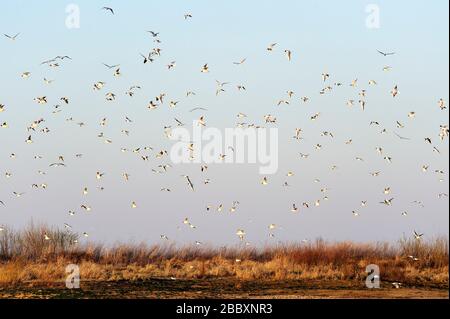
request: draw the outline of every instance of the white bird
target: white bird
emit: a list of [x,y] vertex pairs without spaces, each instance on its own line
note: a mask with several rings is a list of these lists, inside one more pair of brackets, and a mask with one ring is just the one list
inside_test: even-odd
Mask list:
[[417,240],[421,240],[424,235],[423,233],[419,233],[416,231],[414,231],[413,234],[415,239]]
[[245,63],[247,59],[245,58],[240,61],[238,62],[233,62],[234,65],[241,65]]
[[90,206],[85,205],[81,205],[80,207],[87,212],[90,212],[92,210]]
[[267,177],[263,177],[263,178],[261,182],[261,183],[263,186],[267,186],[269,184],[268,179]]
[[240,229],[238,229],[236,233],[236,234],[242,242],[245,239],[246,233],[244,230]]
[[114,73],[114,75],[113,73],[114,77],[119,77],[123,74],[121,74],[121,69],[119,68],[117,68]]
[[401,283],[395,282],[391,284],[393,285],[393,287],[397,289],[400,289],[402,285]]
[[174,61],[170,62],[167,66],[168,70],[170,70],[176,67],[176,61]]
[[310,158],[308,157],[311,155],[307,154],[300,153],[300,157],[304,159]]
[[287,56],[288,61],[291,61],[292,59],[292,51],[290,50],[285,50],[286,58]]
[[105,96],[107,101],[114,101],[116,99],[116,95],[114,93],[110,92],[108,92]]
[[209,72],[209,68],[208,64],[206,64],[202,67],[201,72],[204,73],[209,73],[210,71]]
[[13,192],[13,196],[14,195],[18,198],[22,197],[22,196],[26,194],[23,192],[19,193],[17,192]]
[[267,48],[267,51],[271,52],[272,51],[273,51],[275,47],[277,44],[278,43],[274,43],[270,44]]
[[9,34],[4,34],[5,37],[12,41],[15,41],[18,37],[20,34],[21,33],[18,33],[12,36],[8,35]]
[[46,78],[44,78],[44,83],[48,85],[52,84],[54,81],[55,80],[50,80]]
[[383,52],[379,50],[377,50],[377,52],[386,57],[388,56],[395,55],[395,52]]
[[387,206],[392,206],[392,204],[394,200],[394,198],[390,198],[392,199],[387,199],[382,202],[379,203],[382,204],[383,204]]
[[205,116],[201,116],[197,122],[198,126],[201,126],[205,127],[206,125]]
[[154,58],[153,60],[151,53],[147,54],[149,55],[145,55],[141,53],[140,52],[140,56],[145,60],[143,60],[143,64],[146,64],[150,62],[150,63],[154,62]]
[[396,85],[391,92],[391,94],[394,98],[399,94],[398,87],[397,85]]
[[100,91],[98,90],[100,90],[104,87],[106,83],[104,82],[99,81],[101,82],[96,82],[94,85],[94,90]]
[[438,105],[441,110],[443,110],[447,109],[445,101],[441,98],[438,102]]
[[45,96],[41,96],[43,97],[37,97],[33,99],[36,102],[41,105],[46,104],[47,104],[47,97]]

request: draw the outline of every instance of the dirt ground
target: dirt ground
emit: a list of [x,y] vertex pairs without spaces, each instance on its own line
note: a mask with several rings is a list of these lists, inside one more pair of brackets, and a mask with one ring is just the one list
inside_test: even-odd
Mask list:
[[266,282],[256,281],[249,281],[245,282],[227,279],[185,280],[159,279],[131,282],[82,282],[80,289],[67,289],[64,283],[31,283],[16,285],[0,286],[0,299],[49,299],[53,298],[62,299],[121,299],[125,298],[138,299],[361,299],[449,299],[448,287],[403,287],[399,289],[394,289],[390,283],[383,283],[380,289],[367,289],[363,283],[328,281],[284,281],[280,282],[270,281]]

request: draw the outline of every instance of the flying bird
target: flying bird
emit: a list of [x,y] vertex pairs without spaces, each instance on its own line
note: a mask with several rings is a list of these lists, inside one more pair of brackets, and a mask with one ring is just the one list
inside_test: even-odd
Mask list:
[[277,46],[277,43],[273,43],[271,44],[267,47],[267,51],[271,51],[270,52],[274,50],[275,46]]
[[209,73],[209,68],[208,64],[206,64],[202,67],[201,72],[204,73]]
[[160,33],[158,32],[151,31],[147,31],[147,33],[150,33],[153,38],[154,36],[154,38],[158,37]]
[[109,69],[114,69],[119,67],[120,66],[119,64],[115,65],[111,65],[104,63],[102,63],[103,65]]
[[399,139],[404,140],[412,140],[410,138],[402,136],[395,132],[394,133]]
[[398,86],[397,85],[392,89],[391,94],[394,98],[399,94]]
[[414,231],[413,234],[415,239],[417,240],[421,240],[424,235],[423,233],[419,233],[416,231]]
[[12,36],[8,35],[9,34],[4,34],[4,36],[12,41],[14,41],[19,37],[20,33],[18,33]]
[[109,7],[104,7],[101,9],[106,11],[109,12],[114,15],[115,13],[113,9]]
[[233,62],[234,65],[241,65],[245,63],[247,59],[245,58],[240,61],[238,62]]
[[395,52],[383,52],[379,50],[377,50],[378,53],[386,57],[388,56],[395,55]]
[[286,58],[287,56],[288,61],[291,61],[292,59],[292,51],[290,50],[285,50]]

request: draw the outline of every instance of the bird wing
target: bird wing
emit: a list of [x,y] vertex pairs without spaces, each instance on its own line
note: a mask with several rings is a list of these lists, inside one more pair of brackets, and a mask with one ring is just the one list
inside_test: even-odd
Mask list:
[[188,182],[191,189],[194,190],[194,186],[192,182],[188,176],[186,178]]
[[114,14],[114,10],[112,8],[108,7],[104,7],[101,9],[108,11],[109,11],[113,14]]
[[412,140],[410,138],[404,137],[400,135],[399,134],[394,132],[395,135],[399,138],[403,140]]

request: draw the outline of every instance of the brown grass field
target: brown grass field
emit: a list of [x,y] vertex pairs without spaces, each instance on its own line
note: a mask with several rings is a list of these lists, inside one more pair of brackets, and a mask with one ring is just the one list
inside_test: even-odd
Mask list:
[[[73,243],[79,238],[76,234],[47,227],[30,225],[27,229],[17,232],[6,228],[0,232],[0,299],[5,298],[165,298],[169,299],[188,298],[260,299],[353,298],[449,298],[448,238],[437,238],[427,241],[403,239],[396,243],[359,244],[350,242],[330,243],[320,240],[306,244],[288,244],[262,248],[240,248],[178,247],[169,244],[157,246],[137,245],[116,245],[111,247],[90,244],[82,245]],[[67,289],[65,285],[66,267],[70,264],[79,265],[81,280],[81,289]],[[375,264],[380,267],[381,289],[366,289],[366,265]],[[394,281],[402,284],[398,290],[393,286]],[[44,234],[48,234],[51,240],[45,240]]]

